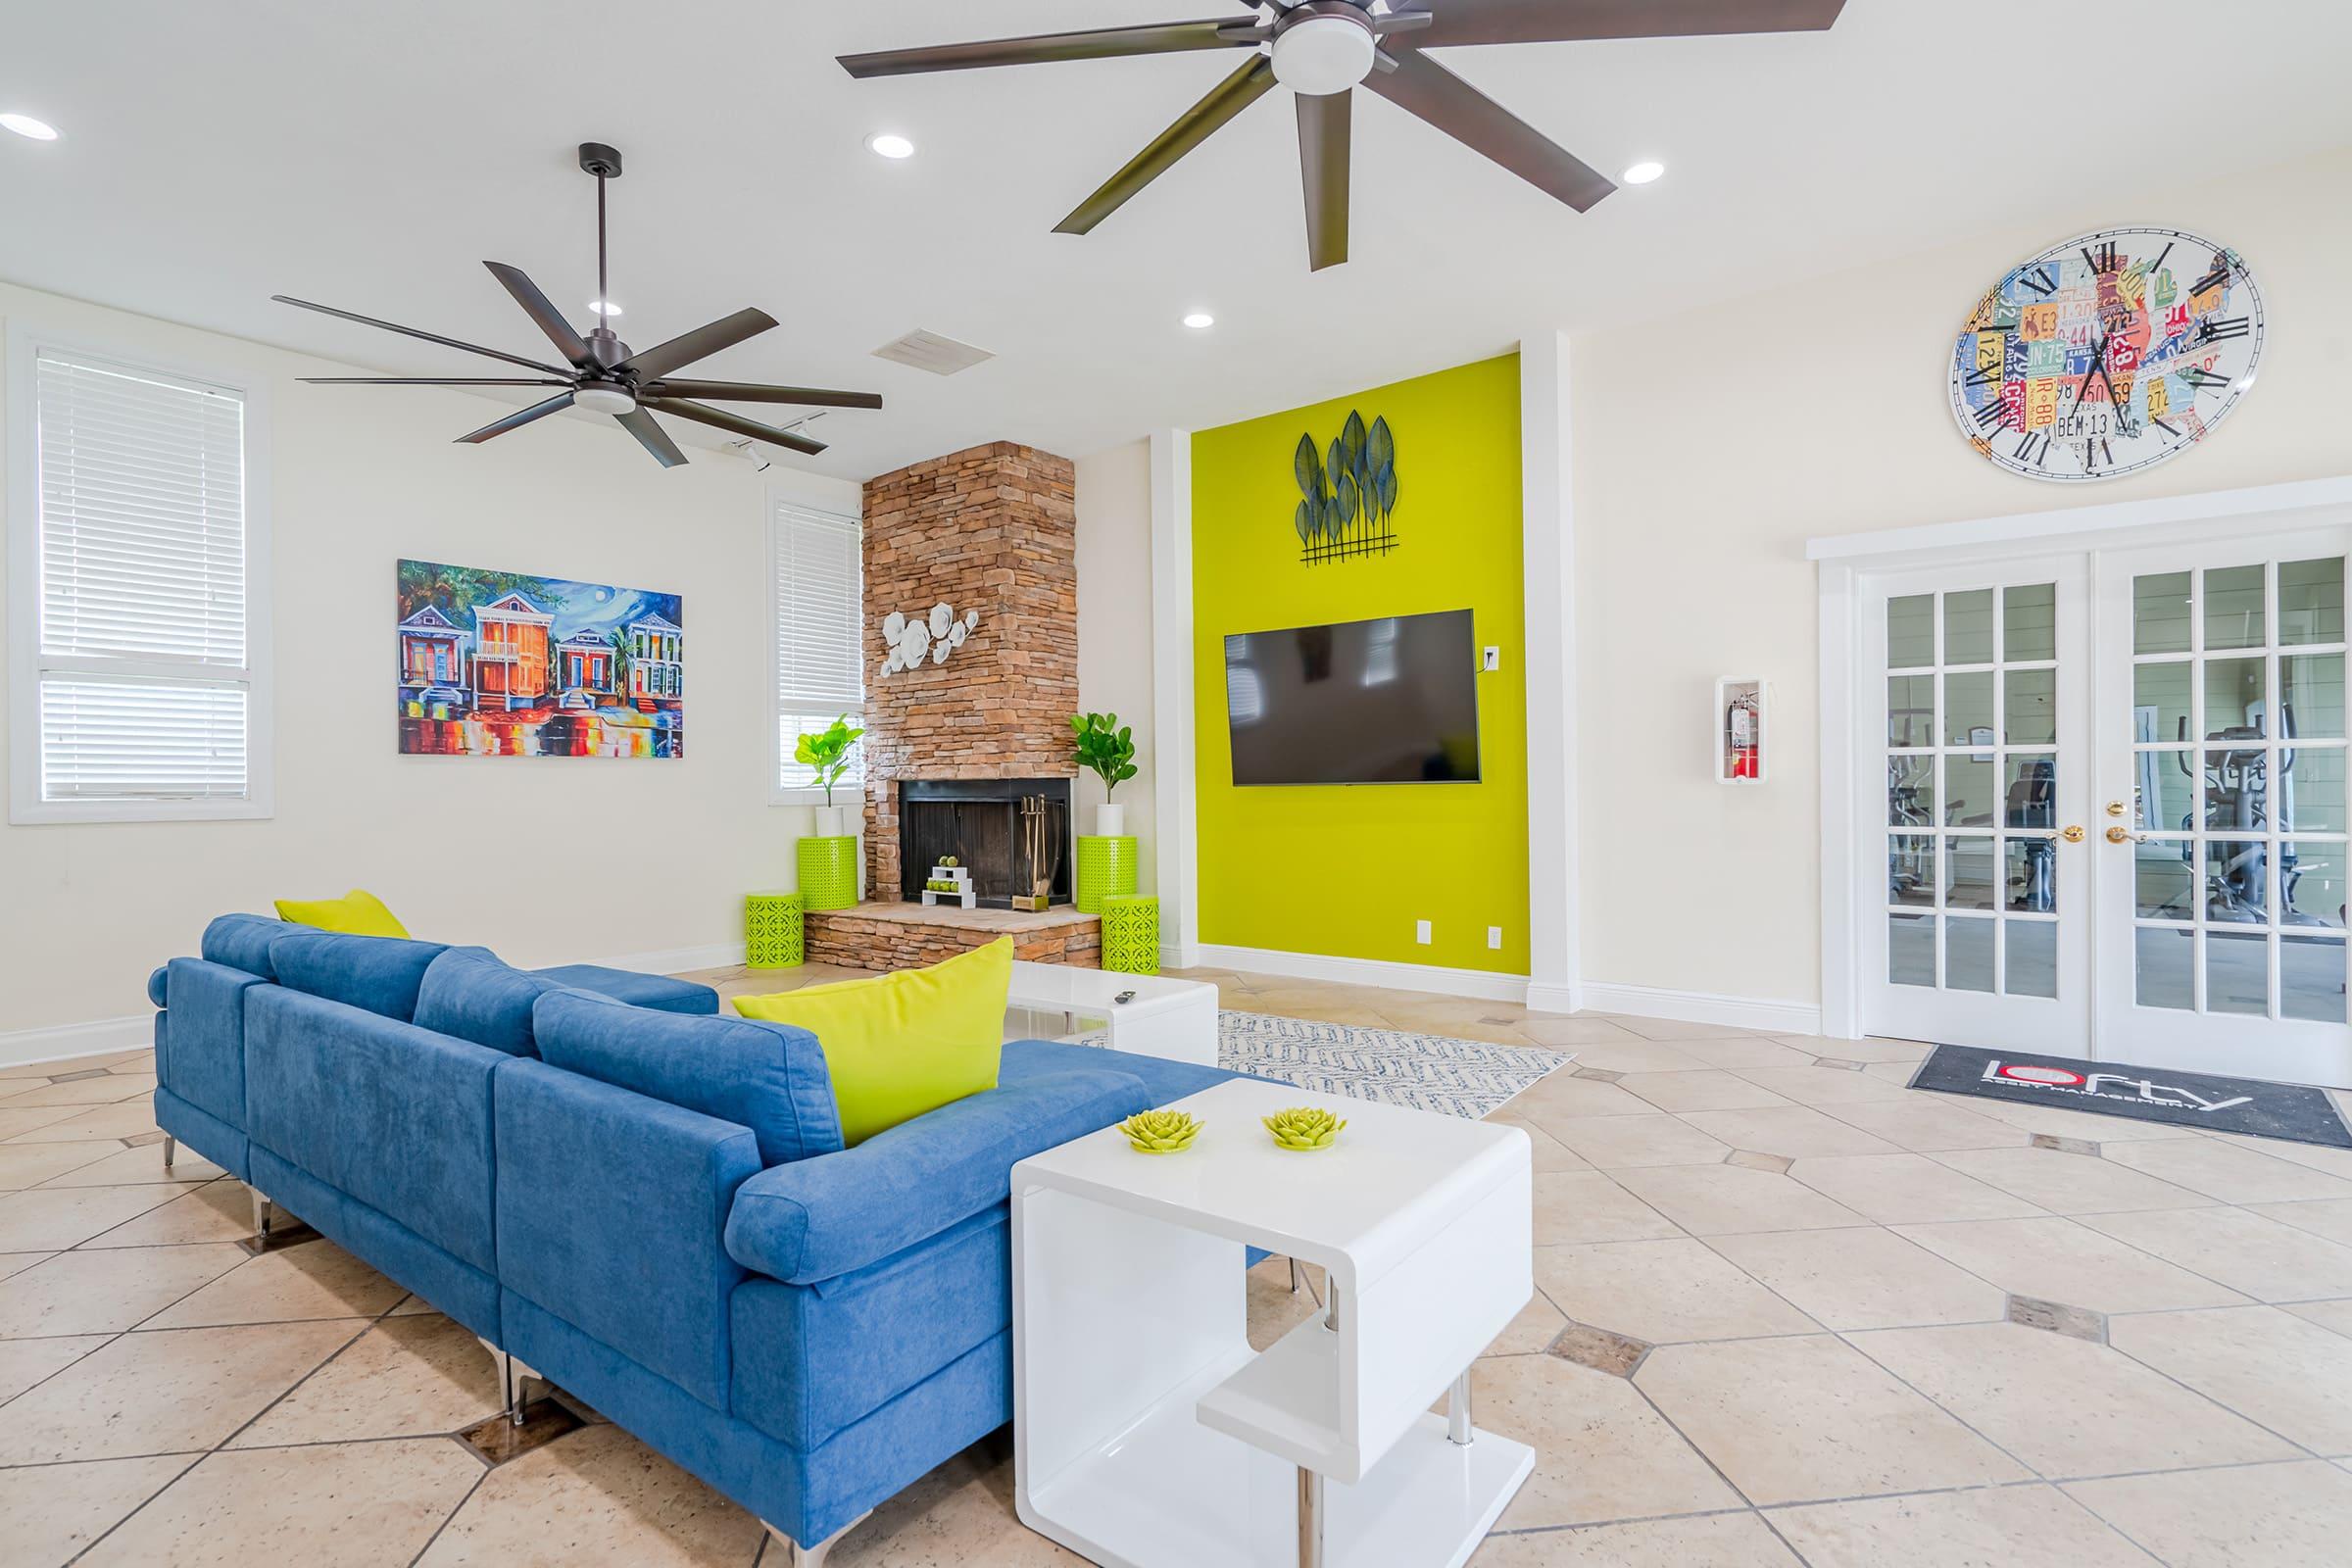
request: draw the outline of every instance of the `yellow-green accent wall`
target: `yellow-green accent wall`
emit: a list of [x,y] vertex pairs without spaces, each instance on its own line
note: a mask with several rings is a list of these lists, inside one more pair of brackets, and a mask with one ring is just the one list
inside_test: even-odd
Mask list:
[[[1205,943],[1520,974],[1528,972],[1528,871],[1519,363],[1514,354],[1246,422],[1199,432],[1192,438],[1194,637],[1200,936]],[[1479,675],[1481,783],[1235,788],[1232,781],[1222,640],[1231,633],[1463,609],[1473,610],[1477,644],[1500,646],[1500,670]],[[1299,498],[1292,458],[1303,432],[1327,448],[1351,411],[1388,419],[1397,441],[1396,551],[1385,556],[1306,564],[1292,521]],[[1432,944],[1414,940],[1418,919],[1432,921]],[[1489,926],[1502,928],[1500,950],[1487,947]]]

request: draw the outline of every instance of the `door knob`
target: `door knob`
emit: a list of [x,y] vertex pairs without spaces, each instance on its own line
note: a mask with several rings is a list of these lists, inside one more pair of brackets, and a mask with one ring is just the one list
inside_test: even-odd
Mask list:
[[2070,825],[2061,830],[2061,836],[2067,843],[2081,843],[2084,837],[2085,830],[2079,825]]
[[2105,836],[2109,843],[2119,845],[2131,842],[2134,836],[2130,829],[2118,824],[2107,829]]
[[2127,807],[2125,803],[2120,801],[2111,801],[2105,804],[2105,812],[2111,816],[2121,817],[2127,813]]

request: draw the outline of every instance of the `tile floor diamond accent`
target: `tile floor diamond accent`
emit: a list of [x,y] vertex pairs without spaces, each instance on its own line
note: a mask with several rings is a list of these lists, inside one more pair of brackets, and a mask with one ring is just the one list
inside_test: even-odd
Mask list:
[[1574,1364],[1619,1377],[1629,1377],[1652,1348],[1648,1343],[1589,1325],[1570,1322],[1548,1348],[1548,1352]]
[[2027,1480],[2026,1470],[1934,1403],[1838,1338],[1821,1336],[1661,1347],[1644,1361],[1634,1383],[1751,1501],[1765,1505]]
[[2093,1344],[2109,1344],[2110,1319],[2104,1314],[2065,1303],[2010,1295],[2006,1299],[2003,1317],[2007,1322],[2031,1329],[2059,1334]]
[[1786,1156],[1743,1150],[1735,1150],[1726,1158],[1725,1163],[1740,1168],[1762,1171],[1774,1174],[1786,1174],[1794,1162]]

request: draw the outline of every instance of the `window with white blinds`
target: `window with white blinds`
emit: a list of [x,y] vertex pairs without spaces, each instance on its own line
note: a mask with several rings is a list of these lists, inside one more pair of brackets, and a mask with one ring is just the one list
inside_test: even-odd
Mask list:
[[[777,500],[771,517],[777,733],[775,792],[799,792],[816,787],[813,770],[792,759],[800,735],[821,732],[845,713],[854,727],[860,724],[863,703],[861,526],[858,520]],[[849,794],[836,793],[837,805],[855,801],[863,776],[861,747],[841,779]]]
[[11,504],[13,815],[20,821],[261,815],[268,802],[257,777],[252,530],[249,526],[249,402],[241,390],[35,342],[11,359],[12,468],[20,468]]

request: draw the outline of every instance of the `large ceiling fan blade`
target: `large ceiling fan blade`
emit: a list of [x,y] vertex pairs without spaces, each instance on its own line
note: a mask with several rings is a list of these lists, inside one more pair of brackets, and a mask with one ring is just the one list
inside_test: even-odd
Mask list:
[[777,325],[775,318],[757,309],[746,309],[637,354],[615,368],[633,373],[642,381],[659,379],[665,373],[718,353]]
[[1056,226],[1055,232],[1083,235],[1089,231],[1267,92],[1276,83],[1270,60],[1260,54],[1235,71]]
[[477,444],[567,408],[574,404],[573,392],[566,391],[502,418],[457,439],[459,443]]
[[853,76],[859,78],[1027,64],[1121,57],[1255,45],[1264,36],[1255,13],[1245,16],[1030,36],[841,56],[838,61]]
[[697,403],[669,397],[657,397],[644,399],[644,407],[811,456],[827,451],[825,445],[792,431],[782,429]]
[[571,380],[551,378],[444,377],[298,377],[303,384],[327,385],[470,386],[572,386]]
[[1577,210],[1585,213],[1616,188],[1614,183],[1433,60],[1415,50],[1397,52],[1397,70],[1369,75],[1364,85]]
[[1352,90],[1320,96],[1298,93],[1296,101],[1311,270],[1318,270],[1347,262],[1348,253]]
[[569,373],[565,368],[548,365],[497,350],[284,295],[272,295],[274,301],[486,357],[544,372],[550,376],[566,377]]
[[589,346],[540,289],[520,270],[507,264],[485,261],[484,265],[511,294],[569,363],[578,368],[587,368],[594,364]]
[[616,421],[638,439],[645,449],[666,468],[687,464],[688,458],[646,410],[641,408],[629,414],[614,416]]
[[664,378],[645,385],[643,390],[655,396],[777,403],[813,407],[877,410],[884,406],[882,396],[875,394],[769,384],[701,379]]
[[1824,30],[1836,22],[1846,0],[1413,0],[1401,10],[1433,14],[1431,24],[1397,35],[1414,48],[1470,45]]

